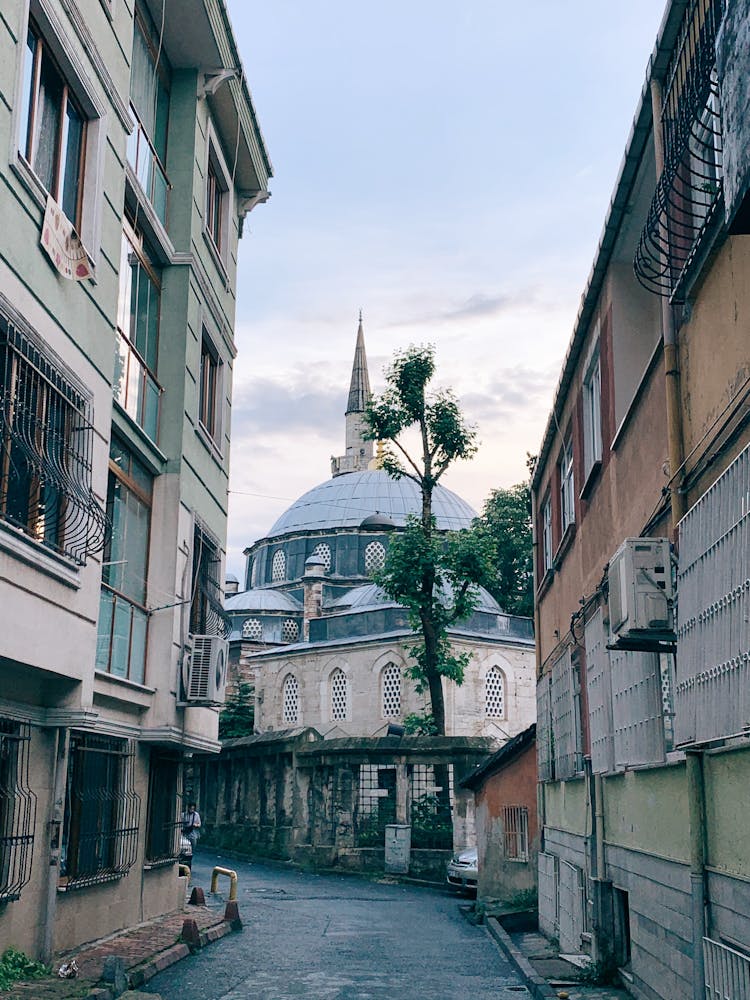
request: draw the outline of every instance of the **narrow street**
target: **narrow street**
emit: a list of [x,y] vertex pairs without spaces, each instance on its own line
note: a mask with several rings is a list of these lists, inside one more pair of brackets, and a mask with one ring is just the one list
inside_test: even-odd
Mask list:
[[[285,1000],[299,997],[344,1000],[383,998],[446,1000],[492,1000],[529,995],[483,928],[470,925],[459,913],[461,898],[446,890],[377,882],[355,877],[304,873],[278,865],[251,864],[204,853],[194,863],[194,883],[209,889],[211,867],[218,863],[237,870],[239,878],[239,905],[244,928],[160,974],[148,986],[167,1000]],[[226,878],[219,889],[228,893]]]

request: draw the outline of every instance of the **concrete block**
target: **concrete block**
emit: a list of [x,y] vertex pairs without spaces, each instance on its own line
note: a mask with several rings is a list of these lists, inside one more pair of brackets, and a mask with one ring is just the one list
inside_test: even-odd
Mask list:
[[128,986],[128,978],[124,959],[117,955],[107,955],[104,959],[101,977],[102,982],[112,985],[115,996],[119,996],[127,990]]

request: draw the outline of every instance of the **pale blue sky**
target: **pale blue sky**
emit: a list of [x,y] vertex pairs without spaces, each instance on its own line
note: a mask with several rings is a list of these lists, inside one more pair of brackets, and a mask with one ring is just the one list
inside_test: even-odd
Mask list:
[[291,500],[329,476],[329,457],[343,450],[344,416],[358,312],[362,308],[373,389],[382,386],[382,368],[396,348],[431,341],[437,348],[440,379],[457,390],[468,416],[478,423],[482,447],[474,462],[457,467],[445,482],[479,509],[491,488],[510,485],[524,477],[526,451],[537,451],[584,283],[589,271],[663,11],[662,0],[526,0],[466,0],[460,5],[439,0],[382,0],[378,5],[339,0],[274,0],[269,5],[228,0],[243,62],[274,169],[271,200],[251,213],[241,245],[233,426],[228,569],[241,575],[243,547],[265,533]]

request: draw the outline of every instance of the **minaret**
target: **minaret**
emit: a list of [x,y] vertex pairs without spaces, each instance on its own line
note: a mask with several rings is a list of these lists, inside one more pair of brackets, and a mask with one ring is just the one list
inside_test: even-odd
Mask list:
[[365,438],[366,425],[364,416],[365,408],[371,394],[365,349],[362,316],[360,311],[354,359],[346,413],[345,444],[346,454],[338,458],[332,458],[332,473],[334,477],[346,473],[367,470],[373,458],[373,441]]

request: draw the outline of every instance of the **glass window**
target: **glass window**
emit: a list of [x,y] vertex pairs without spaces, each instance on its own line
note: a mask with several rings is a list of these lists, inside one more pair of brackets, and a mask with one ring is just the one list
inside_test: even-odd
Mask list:
[[27,37],[26,60],[24,68],[22,105],[23,122],[20,150],[45,188],[56,200],[69,220],[80,230],[81,203],[86,120],[68,85],[34,23],[30,22]]
[[148,808],[145,858],[151,862],[168,861],[178,858],[179,848],[178,834],[181,828],[179,804],[181,765],[177,758],[153,750],[150,764]]
[[29,786],[29,752],[31,737],[29,725],[0,717],[0,903],[19,898],[22,888],[30,880],[36,813],[36,796]]
[[548,496],[542,507],[542,531],[543,553],[543,568],[544,573],[552,567],[553,559],[552,526],[552,507],[551,498]]
[[573,451],[572,441],[568,440],[564,446],[559,465],[560,473],[561,527],[563,533],[575,521],[574,490]]
[[199,423],[215,442],[219,444],[221,429],[221,381],[220,377],[221,369],[221,363],[217,352],[204,333],[201,350],[199,398]]
[[222,173],[216,162],[216,154],[211,146],[209,155],[206,191],[206,227],[217,250],[222,254],[225,248],[225,201],[227,193],[226,186]]
[[602,459],[601,404],[601,369],[598,345],[586,370],[583,386],[583,406],[585,475],[587,476],[595,464]]
[[221,572],[222,558],[220,544],[203,526],[196,523],[193,544],[193,595],[191,607],[190,630],[193,635],[220,635],[225,637],[228,633],[229,619],[225,616],[222,599]]

